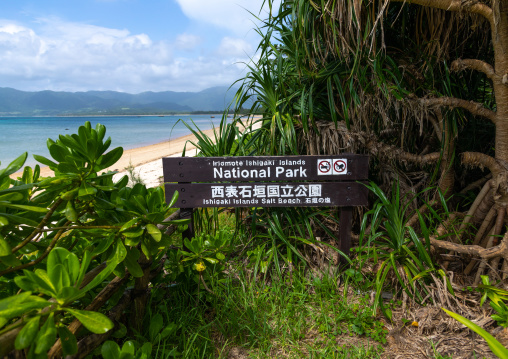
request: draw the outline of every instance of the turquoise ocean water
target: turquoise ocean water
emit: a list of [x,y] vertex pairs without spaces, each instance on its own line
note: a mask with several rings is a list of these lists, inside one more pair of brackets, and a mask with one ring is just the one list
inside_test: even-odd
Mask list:
[[122,146],[125,150],[157,143],[180,137],[191,133],[179,119],[191,124],[190,119],[201,129],[208,129],[220,123],[221,115],[216,115],[214,119],[209,115],[194,115],[192,116],[122,116],[100,117],[0,117],[0,168],[4,168],[14,159],[24,152],[28,152],[28,158],[25,165],[33,166],[37,163],[31,155],[36,154],[49,157],[49,152],[46,146],[46,140],[50,138],[56,140],[60,134],[68,134],[77,133],[78,128],[88,120],[93,126],[100,123],[106,126],[106,139],[109,135],[112,140],[111,148]]

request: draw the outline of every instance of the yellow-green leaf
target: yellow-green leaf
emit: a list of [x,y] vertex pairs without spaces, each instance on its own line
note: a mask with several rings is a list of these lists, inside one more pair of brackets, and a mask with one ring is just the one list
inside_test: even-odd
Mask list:
[[0,234],[0,257],[2,257],[10,255],[12,253],[10,245],[7,242]]
[[463,317],[458,314],[442,308],[442,310],[446,312],[450,316],[466,326],[484,338],[492,351],[495,355],[502,359],[508,359],[508,349],[507,349],[489,333],[485,330],[476,324],[469,320]]
[[101,334],[105,333],[114,327],[113,322],[107,317],[103,314],[97,312],[89,311],[79,310],[68,308],[64,308],[64,310],[75,316],[87,329],[96,334]]
[[151,224],[147,224],[146,227],[147,231],[157,243],[158,242],[161,240],[162,235],[160,230],[155,225]]
[[36,354],[41,354],[46,351],[50,349],[55,342],[56,338],[57,332],[54,321],[54,313],[51,313],[44,324],[41,328],[37,337],[35,351]]
[[28,321],[27,323],[21,330],[16,337],[15,342],[15,346],[16,350],[20,350],[29,347],[32,343],[36,336],[39,328],[40,316],[36,316]]

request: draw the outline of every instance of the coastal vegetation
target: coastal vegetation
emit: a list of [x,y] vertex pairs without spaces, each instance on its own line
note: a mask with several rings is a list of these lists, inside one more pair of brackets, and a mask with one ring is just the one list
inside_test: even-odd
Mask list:
[[[457,291],[470,286],[479,287],[486,276],[505,291],[508,274],[508,236],[505,228],[507,208],[506,197],[507,95],[508,6],[498,1],[415,0],[411,1],[384,0],[374,1],[349,0],[338,2],[283,1],[278,9],[273,9],[274,2],[267,0],[271,12],[260,28],[259,60],[252,62],[237,94],[237,106],[254,99],[252,111],[263,110],[262,129],[243,145],[244,154],[262,155],[365,153],[371,155],[371,190],[378,203],[368,212],[358,212],[356,227],[359,246],[358,259],[362,270],[375,274],[376,294],[374,304],[390,317],[381,300],[383,288],[397,288],[410,302],[445,307],[461,312],[471,318],[475,315],[451,302],[457,298]],[[322,229],[335,227],[333,212],[317,213],[311,210],[304,215],[298,211],[271,209],[255,216],[265,216],[267,223],[281,223],[280,232],[313,239],[319,236],[334,241],[333,232],[324,234]]]

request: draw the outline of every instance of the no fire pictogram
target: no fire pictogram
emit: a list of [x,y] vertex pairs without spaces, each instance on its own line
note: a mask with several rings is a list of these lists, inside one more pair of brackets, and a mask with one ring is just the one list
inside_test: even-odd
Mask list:
[[318,175],[331,175],[333,171],[332,170],[332,161],[329,159],[321,159],[323,160],[318,160]]
[[346,174],[347,172],[347,159],[335,159],[337,160],[333,160],[333,174]]

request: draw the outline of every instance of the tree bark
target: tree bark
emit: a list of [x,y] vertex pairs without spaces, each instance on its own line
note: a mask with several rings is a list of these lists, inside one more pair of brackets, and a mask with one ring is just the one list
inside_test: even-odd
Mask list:
[[[494,64],[495,73],[501,77],[508,73],[508,4],[504,1],[493,1],[495,18],[491,26],[492,41],[494,50],[495,66]],[[493,85],[497,108],[496,119],[495,153],[498,160],[508,161],[508,86],[503,83],[502,79],[496,78],[493,81]]]

